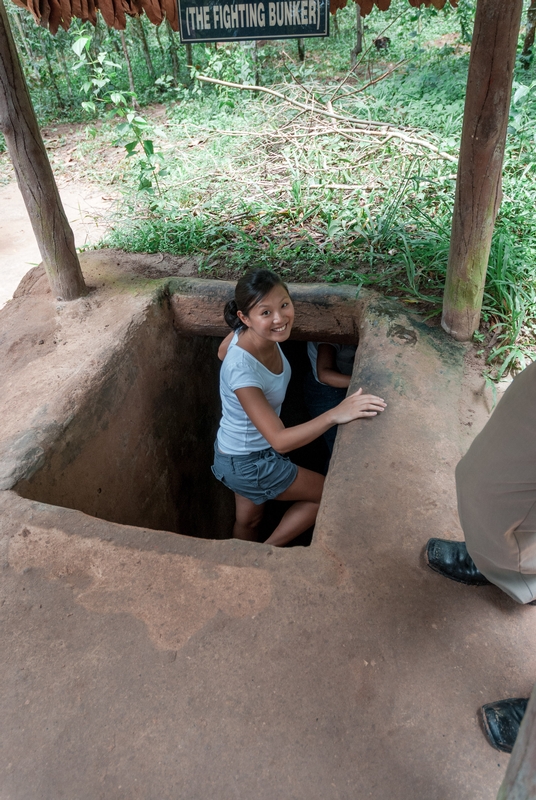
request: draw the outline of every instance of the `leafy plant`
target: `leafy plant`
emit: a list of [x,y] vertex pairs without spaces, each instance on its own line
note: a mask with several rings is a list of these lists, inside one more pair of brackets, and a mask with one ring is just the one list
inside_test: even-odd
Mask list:
[[533,143],[536,143],[536,129],[534,126],[534,115],[536,96],[536,80],[528,85],[514,80],[512,98],[508,130],[509,133],[518,136],[528,133]]
[[119,68],[119,64],[110,60],[106,51],[101,51],[93,58],[90,48],[92,36],[79,35],[72,44],[72,49],[79,59],[74,65],[74,71],[84,68],[87,74],[87,78],[82,85],[82,92],[92,99],[81,102],[81,106],[87,111],[96,114],[99,106],[104,106],[108,104],[119,105],[125,101],[122,93],[113,91],[113,81],[116,76],[115,70]]
[[475,0],[459,0],[456,10],[456,14],[459,22],[461,33],[461,41],[464,43],[470,43],[472,40],[472,35],[476,5]]
[[114,70],[120,66],[108,58],[106,52],[100,51],[94,58],[91,53],[91,37],[83,35],[78,37],[72,45],[72,50],[80,58],[73,69],[77,70],[84,68],[89,75],[81,89],[93,99],[81,103],[85,110],[95,113],[101,109],[108,109],[111,116],[125,120],[116,127],[117,139],[115,143],[123,143],[128,157],[137,157],[138,190],[153,194],[155,190],[161,195],[159,179],[166,175],[164,155],[160,152],[155,152],[153,140],[146,137],[152,127],[147,119],[135,111],[128,108],[128,99],[133,97],[132,92],[118,91],[113,88],[116,75]]
[[153,194],[156,188],[157,194],[162,195],[161,186],[159,180],[167,174],[165,163],[165,158],[162,152],[155,152],[153,140],[145,138],[151,127],[150,123],[143,117],[133,111],[128,110],[123,106],[116,107],[116,114],[126,120],[116,127],[116,131],[119,137],[116,143],[123,143],[129,158],[137,156],[138,190]]

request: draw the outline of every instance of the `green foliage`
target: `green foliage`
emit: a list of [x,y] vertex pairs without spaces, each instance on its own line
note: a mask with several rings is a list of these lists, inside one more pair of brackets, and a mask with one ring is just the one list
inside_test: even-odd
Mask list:
[[165,176],[166,172],[162,153],[154,151],[153,140],[146,138],[152,127],[145,117],[127,107],[129,99],[134,99],[132,92],[118,91],[113,89],[119,64],[110,60],[105,51],[99,51],[95,57],[91,53],[91,36],[81,35],[72,43],[72,50],[80,59],[74,66],[74,70],[84,69],[88,79],[82,84],[82,92],[92,99],[80,103],[85,110],[96,114],[102,109],[109,109],[109,116],[123,119],[122,123],[116,126],[117,139],[115,144],[123,143],[129,158],[136,157],[138,180],[138,190],[153,194],[155,190],[161,195],[159,179]]
[[461,41],[464,43],[470,43],[472,39],[472,31],[473,27],[476,3],[475,0],[459,0],[456,12],[459,21],[461,34]]
[[113,91],[114,80],[116,79],[116,70],[121,66],[117,63],[110,60],[106,51],[101,51],[93,58],[90,48],[92,36],[80,35],[73,43],[71,48],[79,59],[73,66],[74,72],[83,69],[87,76],[81,87],[81,92],[92,99],[80,102],[83,109],[94,115],[99,112],[99,106],[104,107],[111,104],[118,107],[127,103],[124,93]]
[[536,116],[536,79],[531,84],[527,85],[518,81],[513,81],[513,91],[509,123],[508,133],[520,138],[529,147],[536,144],[536,129],[534,123]]
[[[101,17],[97,14],[97,28],[73,18],[69,32],[59,29],[55,37],[35,24],[30,14],[7,2],[6,7],[36,113],[41,124],[46,124],[52,121],[82,121],[96,115],[91,106],[83,108],[81,102],[86,102],[84,85],[88,79],[86,69],[74,69],[83,54],[72,49],[73,44],[86,38],[90,40],[86,51],[93,61],[103,52],[108,61],[114,64],[113,90],[123,92],[130,91],[126,65],[120,38],[120,32],[106,27]],[[157,79],[153,79],[147,68],[139,29],[131,18],[127,17],[126,42],[131,61],[137,99],[140,105],[174,98],[176,84],[171,56],[171,42],[175,43],[180,74],[186,79],[187,71],[184,48],[179,45],[177,36],[171,41],[163,25],[158,29],[143,16],[141,23]]]
[[167,173],[164,155],[160,152],[155,152],[153,140],[145,138],[152,126],[145,118],[133,111],[129,111],[120,104],[115,110],[118,115],[124,118],[124,122],[116,127],[116,131],[119,137],[116,143],[123,143],[129,158],[136,157],[138,180],[138,190],[151,194],[157,193],[162,194],[160,181]]
[[231,43],[213,50],[206,48],[205,53],[208,60],[202,73],[222,80],[247,84],[254,84],[255,70],[253,55],[254,51],[250,43],[243,42],[237,45]]

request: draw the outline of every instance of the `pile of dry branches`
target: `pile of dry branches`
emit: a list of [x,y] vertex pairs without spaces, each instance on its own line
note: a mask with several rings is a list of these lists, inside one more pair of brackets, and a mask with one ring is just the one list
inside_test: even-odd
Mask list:
[[[359,152],[352,155],[352,166],[356,166],[364,159],[370,159],[391,141],[395,141],[400,153],[414,154],[425,149],[430,156],[457,164],[457,157],[441,150],[438,144],[432,141],[429,133],[425,136],[408,126],[400,127],[388,123],[359,118],[354,115],[334,107],[335,101],[343,104],[349,97],[388,76],[404,62],[400,62],[377,78],[356,90],[345,90],[346,80],[341,82],[332,93],[329,100],[322,102],[314,92],[299,83],[300,88],[305,96],[302,100],[285,93],[265,87],[233,83],[201,75],[196,76],[199,81],[233,89],[262,93],[278,99],[283,104],[280,110],[287,118],[278,125],[274,123],[273,111],[267,118],[271,120],[268,130],[221,130],[217,132],[222,135],[260,138],[274,145],[294,144],[297,149],[302,148],[306,139],[336,135],[353,144]],[[357,188],[347,184],[323,184],[324,188]],[[297,113],[288,118],[289,109],[298,109]],[[310,188],[315,188],[314,184],[310,184]]]

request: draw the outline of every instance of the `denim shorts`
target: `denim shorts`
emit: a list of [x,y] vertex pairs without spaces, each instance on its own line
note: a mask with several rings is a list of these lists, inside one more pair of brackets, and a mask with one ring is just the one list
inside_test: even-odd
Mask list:
[[278,453],[271,448],[245,455],[231,455],[223,453],[215,446],[214,464],[211,469],[215,477],[235,493],[248,499],[257,505],[276,498],[285,491],[294,481],[298,472],[298,468],[289,458]]

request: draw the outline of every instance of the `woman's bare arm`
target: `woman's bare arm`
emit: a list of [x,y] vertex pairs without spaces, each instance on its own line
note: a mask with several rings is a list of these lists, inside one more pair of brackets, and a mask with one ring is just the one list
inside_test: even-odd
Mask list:
[[285,427],[266,399],[261,389],[257,387],[245,387],[235,392],[247,416],[264,437],[277,452],[286,453],[305,445],[319,437],[334,425],[346,423],[358,418],[375,416],[385,408],[386,404],[381,398],[371,395],[364,395],[360,389],[345,399],[342,403],[307,422],[289,428]]
[[350,376],[342,374],[338,369],[336,363],[336,350],[331,344],[323,343],[318,346],[317,357],[317,373],[319,381],[332,387],[341,388],[348,388],[350,381]]
[[235,331],[231,331],[222,341],[218,349],[218,358],[223,361],[227,353],[228,348],[231,341],[234,335]]

